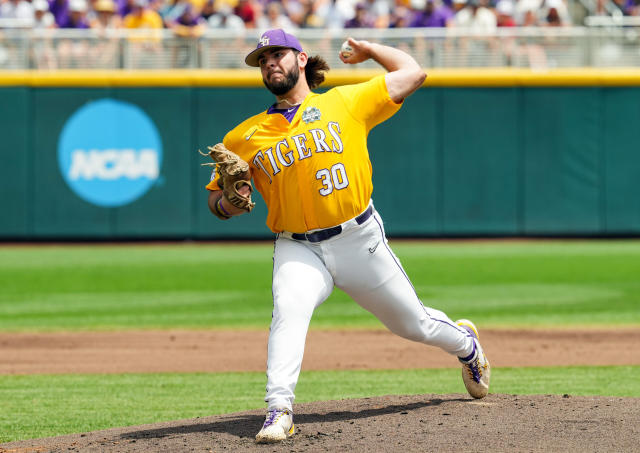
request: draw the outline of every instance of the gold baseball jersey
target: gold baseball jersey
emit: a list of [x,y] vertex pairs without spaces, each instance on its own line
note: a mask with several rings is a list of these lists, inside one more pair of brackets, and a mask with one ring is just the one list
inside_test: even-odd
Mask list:
[[[391,101],[383,74],[363,83],[338,87],[321,94],[311,93],[307,95],[290,122],[281,114],[265,111],[246,120],[229,132],[223,140],[224,145],[249,163],[255,187],[263,197],[268,207],[267,226],[274,232],[290,231],[300,233],[339,225],[363,212],[368,206],[372,192],[372,168],[367,147],[367,137],[371,129],[397,112],[402,105]],[[206,187],[210,190],[219,190],[217,175]]]

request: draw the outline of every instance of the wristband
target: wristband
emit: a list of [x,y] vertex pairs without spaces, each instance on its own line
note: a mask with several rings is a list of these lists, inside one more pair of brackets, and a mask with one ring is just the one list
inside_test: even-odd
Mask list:
[[224,216],[228,217],[228,218],[232,217],[232,215],[224,209],[224,208],[221,203],[222,198],[220,198],[217,202],[216,204],[219,212]]
[[226,220],[232,217],[230,216],[228,216],[223,213],[220,208],[221,206],[219,205],[220,199],[214,203],[213,207],[217,216],[222,219],[225,220]]

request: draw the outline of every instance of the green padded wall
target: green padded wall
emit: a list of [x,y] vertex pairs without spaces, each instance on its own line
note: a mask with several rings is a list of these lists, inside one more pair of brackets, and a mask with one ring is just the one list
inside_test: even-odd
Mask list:
[[22,87],[16,88],[0,88],[0,134],[2,141],[0,148],[0,192],[2,203],[2,214],[0,218],[0,236],[21,237],[29,234],[30,222],[28,205],[30,196],[35,187],[29,151],[32,130],[29,126],[32,112],[30,106],[29,89]]
[[[639,235],[640,231],[640,162],[635,125],[640,122],[640,87],[511,87],[424,87],[411,96],[396,115],[370,132],[369,149],[374,169],[374,202],[383,216],[389,236]],[[50,239],[189,238],[200,239],[273,237],[265,226],[266,208],[258,193],[254,213],[222,223],[208,212],[206,184],[211,172],[197,151],[222,140],[226,132],[251,114],[259,113],[272,102],[272,97],[263,87],[149,87],[59,88],[35,87],[1,87],[0,130],[2,137],[0,182],[4,213],[0,218],[0,239]],[[138,107],[153,121],[159,133],[163,152],[160,176],[145,194],[121,207],[101,207],[84,200],[71,190],[59,171],[57,152],[61,131],[72,114],[87,103],[105,98],[124,101]]]
[[603,134],[601,150],[602,172],[605,181],[604,192],[604,216],[605,232],[615,234],[638,234],[640,230],[640,145],[638,139],[640,127],[640,88],[616,89],[612,88],[604,91],[604,101],[602,130]]
[[113,210],[93,205],[76,196],[65,182],[59,169],[57,154],[58,140],[63,127],[69,117],[80,107],[91,100],[103,98],[111,95],[110,90],[99,88],[71,88],[65,89],[44,88],[32,90],[33,102],[33,123],[29,126],[33,134],[32,148],[27,151],[31,157],[33,167],[35,188],[32,199],[28,200],[31,212],[33,237],[60,238],[107,238],[112,236],[114,217]]
[[410,235],[439,234],[441,227],[439,220],[440,204],[439,189],[439,172],[442,140],[440,111],[441,95],[440,90],[420,90],[390,119],[374,128],[369,135],[368,146],[373,168],[373,197],[375,205],[381,214],[387,231],[393,231],[397,234]]
[[600,208],[603,185],[599,169],[602,164],[599,151],[602,132],[600,90],[596,88],[531,88],[524,91],[524,102],[522,116],[524,127],[524,232],[530,234],[589,234],[601,232],[603,225]]
[[443,232],[450,234],[518,234],[518,166],[520,153],[518,135],[520,118],[518,114],[521,107],[518,101],[518,90],[513,88],[487,89],[460,88],[447,90],[442,107],[443,125],[443,157],[441,193],[443,210],[442,214]]

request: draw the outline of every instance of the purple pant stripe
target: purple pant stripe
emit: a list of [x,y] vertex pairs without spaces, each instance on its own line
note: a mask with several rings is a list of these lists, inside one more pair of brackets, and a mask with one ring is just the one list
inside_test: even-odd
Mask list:
[[[381,233],[383,244],[384,242],[385,247],[391,255],[394,261],[404,276],[411,286],[419,301],[420,299],[414,286],[401,265],[397,260],[395,256],[386,242],[384,241],[385,237],[383,228],[377,216],[374,216],[375,220],[379,227]],[[427,317],[435,321],[440,322],[449,326],[453,328],[462,333],[467,334],[466,330],[463,329],[456,325],[450,323],[444,320],[437,319],[430,316],[425,307],[423,303],[422,305],[424,310]],[[475,344],[474,346],[474,353],[475,351]]]
[[476,352],[476,345],[474,340],[473,345],[473,349],[471,354],[466,357],[460,357],[460,361],[461,360],[465,362],[468,362],[473,359],[474,356]]
[[416,291],[414,286],[401,265],[398,261],[388,245],[385,240],[384,230],[377,216],[374,216],[374,218],[379,227],[381,233],[382,241],[385,247],[392,257],[394,261],[398,267],[401,271],[407,281],[408,281],[417,297],[419,299]]

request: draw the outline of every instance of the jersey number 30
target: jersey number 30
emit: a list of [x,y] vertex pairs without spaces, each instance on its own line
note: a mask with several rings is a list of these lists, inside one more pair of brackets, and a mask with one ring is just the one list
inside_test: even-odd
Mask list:
[[316,179],[321,180],[323,187],[318,191],[322,196],[326,196],[332,193],[334,189],[339,190],[346,188],[349,184],[345,168],[342,163],[337,163],[329,169],[322,169],[317,171],[316,175]]

